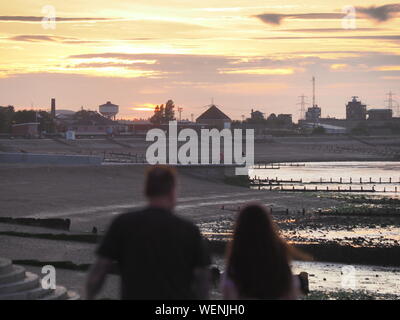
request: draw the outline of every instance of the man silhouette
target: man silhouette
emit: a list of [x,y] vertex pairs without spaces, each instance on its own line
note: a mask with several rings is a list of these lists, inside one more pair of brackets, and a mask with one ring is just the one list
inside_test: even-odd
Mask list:
[[145,194],[148,200],[148,206],[142,210],[122,214],[114,219],[97,251],[98,258],[89,273],[86,287],[87,299],[93,299],[100,290],[107,275],[111,270],[113,262],[117,263],[121,276],[121,299],[204,299],[208,297],[209,275],[208,267],[210,263],[210,259],[199,230],[195,225],[188,221],[175,215],[172,211],[176,204],[176,174],[172,168],[165,166],[152,166],[146,174]]

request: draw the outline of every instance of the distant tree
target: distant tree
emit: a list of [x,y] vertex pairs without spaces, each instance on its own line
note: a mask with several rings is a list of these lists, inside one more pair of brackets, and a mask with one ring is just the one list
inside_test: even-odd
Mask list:
[[162,118],[163,116],[162,112],[160,108],[161,107],[157,105],[154,110],[154,114],[150,119],[151,122],[155,124],[160,124],[162,122]]
[[9,106],[5,107],[0,107],[0,132],[3,133],[7,133],[11,132],[11,126],[13,117],[15,112],[13,106]]
[[167,123],[170,121],[175,120],[175,114],[174,110],[175,106],[173,101],[172,100],[168,100],[165,106],[165,108],[163,104],[160,106],[157,105],[154,110],[154,114],[153,115],[150,119],[151,122],[155,124]]
[[39,111],[38,114],[39,130],[40,132],[53,133],[55,132],[55,124],[50,113],[46,111]]
[[38,121],[38,112],[34,110],[20,110],[16,112],[15,112],[13,116],[12,123],[15,124],[27,123],[34,122]]
[[49,112],[41,110],[38,111],[34,110],[22,110],[15,112],[12,119],[12,123],[15,124],[34,122],[39,122],[38,130],[41,132],[53,133],[55,130],[55,124]]
[[175,112],[174,110],[175,106],[173,101],[172,100],[168,100],[165,106],[164,117],[163,121],[168,123],[170,121],[175,120]]

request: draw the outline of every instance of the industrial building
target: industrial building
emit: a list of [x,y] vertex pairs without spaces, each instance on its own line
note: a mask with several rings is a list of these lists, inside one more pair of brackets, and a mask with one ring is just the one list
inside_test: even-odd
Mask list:
[[351,101],[348,102],[346,106],[346,118],[347,120],[356,121],[361,121],[366,120],[367,112],[367,107],[359,101],[357,100],[358,96],[353,96]]
[[13,136],[17,136],[21,137],[30,138],[38,137],[39,136],[39,132],[38,128],[40,123],[38,122],[30,122],[32,123],[27,123],[13,124],[11,128],[11,133]]
[[382,121],[391,120],[393,117],[393,111],[390,109],[369,109],[367,113],[368,113],[368,120],[371,121]]
[[308,122],[314,122],[312,123],[318,122],[321,116],[321,108],[317,106],[319,105],[315,105],[309,108],[308,109],[305,114],[305,120]]

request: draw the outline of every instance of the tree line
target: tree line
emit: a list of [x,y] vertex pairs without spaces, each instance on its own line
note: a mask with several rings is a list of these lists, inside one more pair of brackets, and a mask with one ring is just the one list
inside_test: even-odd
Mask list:
[[54,132],[55,125],[50,113],[42,110],[38,111],[32,110],[21,110],[15,111],[14,106],[9,106],[5,107],[0,107],[0,133],[11,133],[11,129],[13,124],[29,123],[35,122],[39,123],[38,128],[40,132],[44,131],[49,133]]
[[170,121],[175,120],[175,110],[174,112],[175,107],[174,103],[172,100],[168,100],[165,105],[163,104],[159,106],[159,105],[156,106],[154,111],[154,115],[150,118],[150,121],[155,124],[160,124],[167,123]]

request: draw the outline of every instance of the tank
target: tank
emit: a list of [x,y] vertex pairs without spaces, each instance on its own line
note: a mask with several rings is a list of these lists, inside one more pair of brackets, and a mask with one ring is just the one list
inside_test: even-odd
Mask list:
[[99,106],[99,111],[103,116],[111,119],[115,119],[115,117],[118,113],[119,109],[119,106],[111,103],[109,100],[107,103]]

